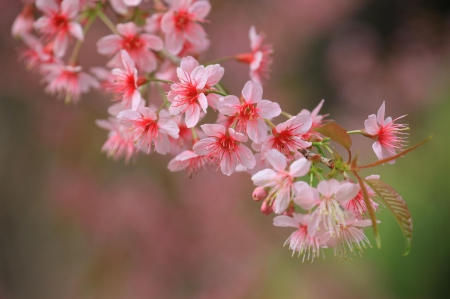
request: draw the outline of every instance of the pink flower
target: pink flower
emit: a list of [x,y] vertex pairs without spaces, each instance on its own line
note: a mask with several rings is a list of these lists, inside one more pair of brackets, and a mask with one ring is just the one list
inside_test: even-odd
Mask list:
[[125,15],[128,11],[128,7],[138,6],[142,1],[143,0],[109,0],[110,3],[114,11],[120,14]]
[[198,123],[201,109],[206,113],[206,110],[209,104],[215,107],[218,100],[218,96],[214,94],[204,94],[209,90],[211,90],[213,86],[219,82],[223,75],[224,69],[217,64],[215,65],[210,65],[205,68],[204,66],[199,66],[198,61],[189,56],[182,59],[180,66],[177,70],[177,75],[180,82],[171,84],[171,90],[168,94],[168,98],[172,103],[169,110],[172,115],[178,115],[186,112],[185,120],[188,128],[194,127]]
[[145,72],[151,72],[155,70],[157,66],[157,59],[152,50],[157,51],[161,51],[163,47],[163,41],[156,35],[146,33],[140,34],[136,25],[132,22],[116,25],[119,35],[112,34],[101,38],[97,43],[98,53],[106,55],[118,54],[119,50],[126,50],[133,60],[135,61],[137,68]]
[[218,109],[220,113],[231,116],[237,116],[233,119],[236,123],[236,130],[240,132],[245,132],[252,141],[259,143],[267,138],[267,126],[264,119],[271,119],[279,115],[281,111],[279,104],[266,100],[262,100],[263,89],[260,84],[248,81],[242,91],[243,99],[241,103],[237,97],[232,95],[222,98],[218,105]]
[[136,110],[139,105],[141,101],[141,95],[137,86],[141,85],[144,80],[140,80],[137,75],[137,70],[133,60],[127,52],[122,49],[120,52],[123,68],[116,68],[112,70],[113,82],[107,85],[107,90],[111,92],[116,94],[117,100],[122,100],[122,104],[127,108],[131,106],[131,109]]
[[36,0],[36,5],[38,9],[42,11],[45,15],[40,18],[34,23],[34,27],[39,31],[50,38],[54,38],[54,42],[53,47],[54,53],[57,57],[61,57],[65,54],[68,43],[69,35],[71,35],[82,42],[84,35],[81,25],[75,21],[78,16],[79,6],[79,0],[63,0],[60,5],[56,0]]
[[256,173],[252,176],[252,180],[256,186],[272,187],[271,188],[267,197],[269,200],[273,200],[273,209],[275,213],[280,214],[284,212],[288,207],[294,194],[294,184],[295,178],[301,177],[305,175],[309,172],[312,163],[305,158],[302,157],[291,164],[288,171],[285,170],[287,166],[287,159],[280,151],[273,149],[266,152],[266,160],[268,160],[273,169],[265,169]]
[[53,51],[51,46],[45,46],[45,47],[41,44],[37,38],[30,34],[24,34],[21,38],[27,48],[25,50],[21,50],[20,57],[24,60],[26,64],[29,69],[39,68],[45,64],[62,64],[61,60],[53,55]]
[[224,126],[216,124],[206,124],[201,126],[202,129],[208,137],[200,140],[194,144],[193,149],[194,153],[200,156],[204,156],[208,159],[215,162],[220,165],[221,171],[228,176],[234,172],[237,165],[240,164],[249,169],[253,168],[255,165],[255,159],[253,154],[250,149],[241,143],[248,140],[246,136],[236,132],[231,128],[228,129],[228,134],[226,134],[226,130]]
[[185,40],[193,44],[203,44],[207,38],[204,29],[199,23],[204,22],[210,10],[211,6],[209,2],[205,0],[194,1],[190,0],[171,0],[170,10],[162,16],[161,24],[161,28],[165,36],[165,45],[167,50],[171,53],[175,55],[179,54],[183,47]]
[[108,138],[102,147],[102,152],[106,152],[108,156],[113,158],[115,160],[125,157],[126,164],[132,158],[136,151],[132,134],[119,124],[116,118],[110,118],[107,120],[97,120],[96,122],[98,126],[109,131]]
[[[404,116],[399,117],[394,120],[390,117],[384,119],[385,115],[385,101],[378,110],[377,117],[373,114],[369,115],[368,119],[364,122],[366,133],[372,138],[376,140],[372,147],[379,160],[385,159],[394,155],[405,146],[406,142],[405,140],[407,133],[401,132],[408,129],[407,125],[393,123]],[[394,161],[387,162],[391,164],[395,163],[395,159]]]
[[46,64],[41,67],[41,71],[46,74],[44,79],[49,83],[45,90],[53,94],[56,94],[60,97],[65,97],[65,101],[68,102],[72,101],[77,102],[82,92],[83,93],[87,93],[90,88],[98,88],[99,84],[95,78],[88,74],[81,72],[82,68],[81,66],[74,66],[58,64]]
[[310,112],[309,110],[305,109],[304,109],[299,113],[301,114],[305,114],[310,116],[312,120],[312,124],[310,129],[308,133],[305,134],[304,138],[307,139],[311,135],[322,136],[318,132],[314,130],[316,128],[321,126],[324,122],[323,118],[329,115],[320,115],[318,114],[323,105],[324,101],[325,100],[321,100],[319,104]]
[[[334,248],[334,255],[338,256],[342,259],[346,259],[349,251],[356,255],[357,250],[361,256],[363,248],[371,247],[370,243],[367,237],[366,237],[362,228],[367,227],[372,225],[371,220],[358,220],[351,214],[349,214],[346,219],[344,224],[337,227],[339,231],[334,237],[330,237],[326,243],[327,246]],[[326,233],[325,236],[326,237],[330,236],[330,233]]]
[[311,218],[310,215],[294,214],[293,213],[293,217],[284,216],[278,216],[274,218],[273,225],[281,227],[293,227],[298,230],[294,231],[286,241],[284,245],[289,244],[289,248],[293,251],[292,254],[293,255],[297,252],[299,257],[303,254],[303,259],[302,261],[311,259],[312,262],[316,258],[320,257],[321,249],[322,247],[326,247],[325,243],[327,239],[322,237],[317,237],[310,235],[308,231],[308,227]]
[[13,23],[11,32],[14,37],[17,37],[22,36],[29,33],[33,27],[34,20],[33,11],[33,6],[31,5],[25,5],[23,9],[19,15],[16,18]]
[[358,186],[349,182],[344,182],[340,183],[334,179],[329,179],[331,180],[319,182],[317,189],[310,187],[304,182],[297,182],[295,188],[296,195],[294,201],[301,207],[306,210],[309,210],[315,207],[317,207],[312,214],[311,224],[308,229],[311,235],[316,235],[320,225],[323,226],[325,230],[329,232],[332,237],[340,234],[339,226],[341,225],[345,226],[345,221],[347,216],[346,211],[342,208],[340,204],[355,197],[358,192]]
[[190,150],[186,150],[178,155],[170,161],[168,165],[168,169],[173,172],[185,170],[190,178],[195,172],[196,174],[200,170],[206,168],[207,164],[207,161],[205,157],[199,156]]
[[257,34],[254,26],[252,26],[249,31],[249,35],[251,43],[251,53],[241,54],[236,56],[236,60],[246,63],[250,64],[250,79],[262,85],[262,80],[269,78],[270,67],[272,63],[272,58],[273,50],[271,45],[262,45],[265,37],[263,33]]
[[[361,189],[359,187],[359,190],[356,196],[348,201],[342,202],[342,206],[348,211],[352,212],[352,213],[358,220],[362,220],[364,216],[368,209],[363,196]],[[370,187],[366,185],[366,189],[368,193],[370,201],[370,202],[374,211],[378,211],[379,205],[370,198],[372,198],[376,196],[376,194]],[[367,179],[374,178],[379,179],[379,175],[372,175],[368,177],[365,178]]]
[[166,118],[158,117],[154,111],[147,107],[140,106],[135,110],[125,110],[119,113],[117,117],[120,123],[127,127],[132,134],[137,147],[146,149],[149,153],[153,142],[156,152],[162,154],[167,154],[170,150],[170,146],[169,135],[174,138],[178,138],[179,129],[174,121]]
[[305,141],[303,135],[310,130],[312,123],[311,117],[307,114],[300,114],[284,122],[279,124],[274,128],[272,129],[273,135],[268,136],[264,142],[261,151],[264,153],[271,149],[276,149],[288,157],[293,158],[297,157],[299,154],[298,150],[312,146],[310,142]]

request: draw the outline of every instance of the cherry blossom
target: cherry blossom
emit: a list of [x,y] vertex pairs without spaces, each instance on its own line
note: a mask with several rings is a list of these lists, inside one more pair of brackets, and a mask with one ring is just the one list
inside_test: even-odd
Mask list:
[[96,122],[98,126],[104,129],[109,131],[107,140],[101,148],[102,152],[106,152],[108,157],[112,157],[115,161],[123,157],[125,158],[125,162],[128,163],[133,156],[136,152],[136,151],[132,134],[119,124],[116,118],[111,117],[107,120],[97,120]]
[[252,26],[249,32],[249,36],[251,44],[251,48],[252,52],[238,55],[236,57],[237,60],[246,63],[250,65],[250,79],[262,85],[262,80],[269,78],[270,67],[272,63],[271,55],[273,54],[273,50],[271,45],[263,44],[264,39],[265,37],[263,33],[257,34],[254,26]]
[[234,120],[236,123],[236,130],[239,132],[245,132],[252,141],[259,143],[267,138],[267,126],[264,119],[271,119],[281,114],[281,110],[279,104],[266,100],[262,100],[263,89],[260,84],[248,80],[242,91],[243,98],[242,103],[237,97],[232,95],[222,98],[218,106],[219,112],[226,115],[235,116]]
[[59,5],[59,1],[53,0],[36,0],[36,7],[45,14],[34,23],[34,27],[40,32],[46,36],[53,39],[54,37],[53,49],[54,53],[57,57],[61,57],[65,54],[69,38],[69,34],[81,41],[85,38],[83,32],[81,25],[75,21],[78,16],[79,6],[79,0],[63,0]]
[[[357,220],[362,220],[364,216],[368,209],[366,204],[361,190],[358,185],[359,190],[356,196],[348,201],[342,202],[342,206],[347,210],[351,212]],[[377,195],[370,187],[366,185],[366,189],[373,209],[375,211],[379,210],[379,205],[371,199]],[[372,175],[365,178],[367,179],[379,179],[379,175]]]
[[292,233],[286,241],[285,245],[289,243],[289,248],[293,251],[292,254],[293,255],[297,252],[299,257],[303,255],[303,261],[308,260],[312,261],[316,258],[320,257],[321,249],[322,247],[326,247],[325,243],[329,237],[319,236],[321,237],[313,236],[308,232],[308,226],[311,219],[311,215],[295,214],[291,217],[282,215],[274,218],[273,223],[275,226],[284,227],[292,227],[298,229]]
[[[353,214],[349,214],[346,218],[345,223],[338,226],[339,231],[333,238],[328,231],[324,236],[329,237],[326,243],[327,246],[334,248],[334,255],[338,256],[342,259],[346,259],[349,251],[356,255],[357,250],[361,256],[363,248],[371,247],[370,242],[364,232],[362,228],[367,227],[372,225],[371,220],[359,220],[355,218]],[[377,223],[381,223],[378,220]]]
[[[395,121],[405,116],[399,117],[393,120],[390,116],[385,119],[385,102],[383,102],[376,116],[373,114],[369,115],[368,119],[364,121],[365,129],[366,133],[376,140],[372,147],[379,160],[385,159],[394,155],[405,146],[406,142],[405,140],[407,133],[402,132],[408,129],[407,125],[403,124],[396,124]],[[391,164],[395,163],[395,160],[387,163]]]
[[138,86],[142,84],[145,79],[138,78],[137,72],[134,61],[126,51],[122,50],[120,52],[122,64],[123,68],[116,68],[112,70],[113,81],[108,85],[107,83],[107,90],[115,94],[116,94],[116,100],[122,100],[122,104],[127,108],[131,106],[131,109],[136,110],[139,105],[141,101],[141,95],[139,91]]
[[294,194],[294,179],[306,175],[309,171],[312,163],[305,158],[302,157],[291,164],[288,171],[285,170],[287,166],[287,159],[280,151],[273,149],[266,152],[266,159],[274,169],[269,168],[258,172],[252,176],[252,180],[256,186],[272,187],[271,188],[267,197],[269,200],[273,200],[273,209],[275,213],[280,214],[284,212],[288,207]]
[[206,113],[208,105],[215,107],[218,100],[218,95],[207,92],[213,89],[213,86],[219,82],[223,75],[224,69],[217,64],[205,67],[200,64],[193,57],[189,56],[182,59],[180,66],[177,70],[177,74],[179,81],[171,85],[171,90],[168,94],[168,99],[172,102],[169,110],[172,115],[177,115],[185,113],[185,120],[188,128],[194,127],[198,123],[200,116],[200,108]]
[[[110,55],[114,54],[119,55],[119,50],[126,50],[135,63],[137,68],[145,72],[151,72],[155,70],[157,66],[157,59],[153,51],[161,51],[163,47],[163,41],[158,36],[147,33],[140,33],[136,25],[132,22],[116,25],[119,35],[114,34],[103,37],[96,43],[99,54]],[[113,58],[114,63],[118,58]]]
[[161,154],[167,154],[170,150],[170,146],[169,135],[174,138],[178,138],[179,129],[174,121],[166,118],[158,117],[155,111],[147,107],[140,106],[135,110],[125,110],[119,113],[117,117],[120,123],[127,127],[133,136],[133,139],[136,143],[137,148],[142,148],[148,152],[150,152],[152,144],[154,144],[155,151]]
[[193,44],[204,44],[207,38],[204,29],[199,23],[205,22],[205,18],[208,14],[211,7],[209,1],[205,0],[200,0],[196,1],[190,0],[174,0],[170,2],[170,10],[163,15],[161,22],[161,27],[162,31],[165,35],[165,48],[171,53],[175,55],[179,54],[183,48],[185,41],[187,41]]
[[206,168],[207,164],[207,159],[194,153],[194,152],[190,150],[186,150],[181,153],[175,157],[170,161],[168,165],[168,169],[173,172],[184,170],[186,170],[189,177],[196,173],[200,170]]
[[305,141],[303,135],[309,131],[312,125],[312,118],[307,114],[301,113],[278,125],[272,129],[273,135],[270,135],[264,140],[261,152],[264,153],[271,149],[276,149],[288,157],[292,159],[299,155],[298,150],[306,148],[311,146],[311,142]]
[[88,74],[83,72],[81,66],[64,65],[56,63],[54,64],[46,64],[41,67],[41,71],[45,73],[46,75],[44,79],[48,84],[46,89],[49,93],[56,94],[60,97],[65,97],[65,101],[68,102],[72,101],[77,102],[82,92],[83,93],[87,93],[92,88],[98,88],[99,84],[95,78]]
[[27,34],[32,30],[34,21],[33,10],[33,6],[31,5],[25,5],[21,13],[17,16],[12,25],[12,27],[11,32],[13,36],[18,37],[22,36],[25,34]]
[[228,176],[234,172],[237,165],[240,164],[249,169],[253,168],[256,162],[253,154],[249,148],[241,143],[248,140],[246,136],[240,133],[236,133],[234,129],[228,128],[228,135],[224,126],[216,124],[205,124],[200,127],[208,137],[200,140],[194,144],[193,149],[194,153],[200,156],[204,156],[210,160],[220,165],[221,171]]
[[34,36],[30,34],[24,34],[21,38],[25,45],[26,45],[26,49],[20,51],[20,56],[25,62],[25,63],[29,69],[33,69],[38,68],[39,70],[41,66],[45,64],[62,64],[61,60],[53,55],[53,50],[51,45],[45,46]]
[[309,187],[305,182],[298,182],[295,186],[295,194],[294,201],[301,207],[306,210],[310,210],[315,207],[317,207],[312,214],[311,223],[308,228],[310,234],[315,235],[318,231],[321,224],[327,232],[328,231],[332,237],[340,234],[339,225],[345,225],[347,215],[346,211],[341,207],[341,203],[353,198],[358,194],[358,186],[350,182],[344,182],[340,183],[335,179],[331,179],[324,181],[320,181],[317,188]]

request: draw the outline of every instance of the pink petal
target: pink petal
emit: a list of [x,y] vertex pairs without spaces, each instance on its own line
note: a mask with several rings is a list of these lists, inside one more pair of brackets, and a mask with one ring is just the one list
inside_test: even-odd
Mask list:
[[207,75],[208,73],[208,78],[206,84],[206,85],[210,86],[214,86],[215,85],[220,81],[224,74],[224,68],[219,65],[220,64],[217,64],[213,65],[209,65],[206,67]]
[[196,104],[191,104],[187,110],[186,109],[185,118],[185,122],[187,127],[189,128],[196,127],[194,126],[198,123],[200,116],[200,107]]
[[55,0],[36,0],[36,7],[41,11],[47,15],[58,12],[59,10],[59,6]]
[[193,149],[194,153],[200,156],[203,156],[209,154],[211,150],[210,148],[215,144],[216,140],[215,138],[205,138],[198,141],[194,144]]
[[69,19],[73,19],[78,15],[79,7],[79,0],[63,0],[61,3],[61,12],[62,14],[67,16]]
[[233,115],[239,111],[240,104],[239,100],[236,96],[232,95],[230,95],[220,99],[220,101],[217,106],[217,110],[218,109],[220,113],[230,116]]
[[176,156],[176,159],[179,161],[183,161],[188,160],[190,159],[200,157],[192,151],[188,150],[185,151]]
[[203,124],[205,125],[201,125],[201,127],[204,132],[207,136],[220,137],[221,137],[224,135],[225,135],[226,130],[224,126],[223,125],[215,124]]
[[267,126],[263,119],[261,118],[257,118],[252,121],[248,121],[247,123],[246,132],[251,140],[255,142],[255,143],[259,143],[266,139],[268,135],[267,130]]
[[255,51],[259,49],[263,40],[263,37],[257,34],[254,26],[253,25],[250,29],[249,34],[249,38],[251,43],[251,47],[252,51]]
[[166,13],[165,13],[161,19],[161,28],[162,32],[166,34],[166,35],[175,31],[174,17],[174,11],[172,10],[170,10]]
[[84,37],[83,29],[79,23],[78,23],[73,22],[69,23],[69,31],[71,34],[73,36],[80,41],[83,41]]
[[208,78],[208,74],[204,66],[203,67],[202,65],[197,67],[192,71],[191,76],[192,81],[194,81],[196,86],[197,90],[200,90],[204,88]]
[[236,150],[236,155],[237,153],[238,160],[242,165],[248,169],[252,169],[255,167],[256,163],[255,158],[252,152],[247,146],[243,145],[239,145],[238,148],[238,150]]
[[[372,147],[378,159],[381,160],[392,156],[396,153],[391,153],[389,150],[382,146],[380,142],[378,141],[376,141],[373,145]],[[395,162],[395,160],[393,161],[388,162],[388,164],[394,164]]]
[[263,90],[261,85],[255,82],[249,81],[245,84],[245,85],[242,91],[242,94],[247,103],[258,103],[262,98]]
[[131,100],[131,109],[133,110],[137,110],[141,102],[141,95],[139,91],[139,90],[136,89],[133,93]]
[[377,116],[377,120],[378,124],[382,125],[382,126],[384,125],[385,113],[385,103],[384,100],[378,111]]
[[228,130],[231,138],[237,141],[242,142],[246,142],[248,140],[247,136],[241,133],[237,133],[233,128],[229,128]]
[[256,186],[262,186],[266,187],[273,186],[277,184],[276,177],[277,179],[277,174],[274,170],[270,169],[265,169],[260,171],[253,175],[251,179]]
[[182,32],[174,31],[165,34],[165,46],[166,48],[171,54],[176,55],[182,50],[184,42],[183,37],[181,33]]
[[189,7],[188,12],[188,13],[193,15],[197,20],[202,20],[209,14],[211,7],[210,3],[207,1],[196,1]]
[[117,118],[121,123],[125,122],[125,123],[130,121],[134,122],[136,120],[141,118],[141,114],[138,112],[134,110],[123,110],[125,111],[121,111],[117,116]]
[[323,195],[328,198],[332,196],[336,192],[339,185],[339,183],[338,181],[334,179],[331,179],[327,181],[320,181],[317,187],[318,191]]
[[377,135],[379,130],[379,127],[377,123],[376,116],[373,114],[368,116],[368,120],[367,118],[364,122],[365,130],[368,134],[373,135]]
[[265,118],[270,120],[271,119],[280,115],[281,113],[281,109],[278,103],[273,102],[268,100],[262,100],[257,104],[257,108],[260,110],[261,114],[260,112],[261,117]]
[[208,112],[206,111],[208,106],[208,102],[206,96],[205,97],[204,93],[200,93],[197,98],[204,113]]
[[290,200],[290,198],[289,189],[280,189],[277,193],[277,195],[273,204],[273,209],[276,214],[280,214],[284,212],[287,208],[289,204]]
[[161,132],[159,132],[158,136],[159,140],[155,141],[154,140],[155,145],[155,149],[159,154],[163,154],[163,155],[169,152],[170,152],[170,141],[167,135]]
[[288,216],[282,215],[280,216],[276,216],[273,220],[273,224],[274,226],[285,227],[292,227],[297,228],[299,227],[299,223],[293,218]]
[[194,69],[199,66],[199,65],[198,61],[194,58],[190,56],[188,56],[181,59],[180,67],[181,69],[189,74],[191,74]]
[[190,42],[194,44],[202,44],[206,38],[206,34],[202,26],[196,23],[190,22],[187,26],[184,32],[184,37]]
[[317,189],[309,187],[310,186],[305,186],[302,184],[298,184],[299,182],[294,183],[294,188],[296,195],[293,199],[295,203],[301,207],[306,210],[309,210],[320,203],[320,197]]
[[270,149],[272,150],[267,151],[265,155],[266,158],[274,169],[279,172],[284,172],[287,165],[287,161],[285,155],[282,154],[282,153],[275,149]]
[[135,72],[135,63],[133,59],[130,56],[127,51],[123,50],[120,51],[121,60],[125,70],[129,71],[127,72],[130,73]]
[[300,177],[305,175],[309,172],[311,164],[312,163],[305,158],[303,157],[293,162],[290,166],[290,175],[293,177]]
[[349,200],[353,198],[358,194],[359,190],[358,186],[355,184],[348,182],[344,182],[338,186],[336,193],[335,198],[338,202],[343,202],[347,200]]
[[163,42],[161,38],[155,35],[151,34],[142,34],[141,33],[140,38],[145,41],[147,47],[153,50],[157,51],[161,51],[163,48]]
[[227,155],[226,153],[220,162],[220,167],[223,174],[230,176],[234,171],[236,167],[237,163],[237,159],[235,155],[232,155],[228,153]]
[[140,4],[142,0],[121,0],[128,6],[136,6],[140,5]]
[[159,127],[172,137],[172,138],[177,139],[179,138],[179,130],[180,132],[178,125],[172,120],[164,118],[160,118],[158,122],[158,127]]
[[108,35],[98,40],[97,45],[97,49],[98,53],[105,55],[107,55],[115,53],[120,50],[122,38],[116,35]]
[[117,30],[121,36],[128,37],[132,37],[136,35],[137,35],[137,29],[136,25],[132,22],[129,22],[125,23],[121,23],[116,25]]
[[56,36],[54,42],[53,46],[54,54],[55,56],[60,57],[64,56],[67,46],[68,42],[68,38],[66,33],[60,31]]

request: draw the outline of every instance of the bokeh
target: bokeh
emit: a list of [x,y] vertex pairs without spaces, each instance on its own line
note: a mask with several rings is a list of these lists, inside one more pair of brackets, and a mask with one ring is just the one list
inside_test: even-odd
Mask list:
[[[403,196],[413,214],[414,232],[411,254],[403,258],[403,238],[395,220],[386,208],[380,215],[381,249],[376,248],[370,230],[368,234],[374,247],[347,261],[335,260],[331,252],[326,252],[326,258],[304,263],[282,245],[290,233],[289,229],[272,227],[272,216],[263,215],[258,204],[251,200],[252,183],[248,175],[241,173],[228,177],[214,171],[204,172],[189,178],[183,173],[171,173],[166,169],[170,157],[156,155],[140,156],[131,164],[109,160],[100,150],[107,133],[95,125],[95,120],[105,118],[112,99],[94,90],[75,105],[67,105],[46,93],[38,75],[27,70],[17,57],[21,45],[10,36],[10,27],[22,4],[17,0],[0,0],[0,247],[0,299],[151,298],[237,298],[346,298],[450,298],[448,283],[450,272],[449,214],[450,208],[448,174],[450,166],[448,154],[450,115],[450,2],[435,0],[283,0],[211,1],[213,9],[206,27],[212,45],[201,61],[249,51],[248,31],[251,25],[264,32],[275,50],[271,78],[264,86],[264,98],[279,102],[284,110],[294,114],[304,108],[313,109],[321,99],[325,99],[324,112],[350,130],[363,128],[363,121],[386,100],[387,115],[395,117],[407,114],[405,121],[411,128],[411,146],[432,134],[434,139],[394,164],[368,170],[365,175],[377,173]],[[102,65],[106,59],[95,52],[95,41],[109,32],[99,21],[94,27],[80,56],[83,65]],[[226,61],[224,84],[232,93],[239,93],[248,78],[248,66]],[[361,160],[367,162],[376,160],[369,141],[356,135],[353,146],[360,149]]]

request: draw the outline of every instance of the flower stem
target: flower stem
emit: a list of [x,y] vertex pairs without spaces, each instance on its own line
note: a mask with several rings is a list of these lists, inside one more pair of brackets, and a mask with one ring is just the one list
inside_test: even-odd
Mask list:
[[[73,51],[68,61],[68,65],[72,64],[76,64],[76,62],[82,46],[83,45],[83,41],[78,40],[74,47]],[[95,20],[97,15],[95,14],[91,14],[93,15],[90,15],[83,29],[83,34],[86,35],[86,34],[89,30],[91,26]]]
[[355,130],[351,131],[347,131],[347,134],[357,134],[366,135],[364,134],[366,133],[361,130]]
[[274,124],[269,120],[264,118],[264,120],[266,123],[267,124],[271,127],[269,128],[273,128],[277,126]]
[[213,90],[206,90],[205,92],[209,94],[211,93],[220,95],[225,96],[227,96],[227,94],[219,91]]
[[205,66],[208,65],[217,64],[228,61],[233,60],[237,59],[236,58],[235,56],[226,56],[228,57],[224,57],[213,60],[204,64]]
[[119,34],[117,30],[115,25],[114,24],[106,15],[100,8],[98,11],[97,9],[97,15],[105,24],[113,33],[118,35]]
[[169,80],[165,80],[156,78],[147,78],[147,82],[158,82],[168,84],[173,84],[174,82]]
[[294,117],[294,116],[286,112],[282,111],[281,114],[289,119]]
[[197,142],[199,140],[195,127],[192,127],[191,129],[192,135],[194,142]]

